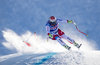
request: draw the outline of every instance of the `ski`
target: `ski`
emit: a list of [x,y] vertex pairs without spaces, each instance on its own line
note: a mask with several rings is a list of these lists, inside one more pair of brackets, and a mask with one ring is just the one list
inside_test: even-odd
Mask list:
[[30,47],[31,45],[31,44],[25,41],[23,41],[26,45]]
[[75,46],[79,49],[82,45],[83,44],[79,44],[74,41],[73,44]]
[[69,50],[71,49],[72,48],[67,45],[62,45],[68,50]]
[[81,43],[78,48],[79,50],[82,45]]

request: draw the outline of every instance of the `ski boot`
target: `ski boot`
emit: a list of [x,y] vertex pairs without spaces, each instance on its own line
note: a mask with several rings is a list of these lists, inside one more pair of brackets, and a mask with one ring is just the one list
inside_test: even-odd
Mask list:
[[67,45],[62,45],[68,50],[69,50],[71,49],[72,48]]
[[73,44],[79,49],[80,48],[82,44],[79,44],[74,41]]

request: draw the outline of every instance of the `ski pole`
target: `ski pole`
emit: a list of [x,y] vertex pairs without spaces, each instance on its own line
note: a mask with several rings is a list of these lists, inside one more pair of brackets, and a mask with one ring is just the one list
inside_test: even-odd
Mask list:
[[78,31],[86,36],[87,36],[89,35],[79,30],[78,27],[75,22],[72,22],[77,30]]

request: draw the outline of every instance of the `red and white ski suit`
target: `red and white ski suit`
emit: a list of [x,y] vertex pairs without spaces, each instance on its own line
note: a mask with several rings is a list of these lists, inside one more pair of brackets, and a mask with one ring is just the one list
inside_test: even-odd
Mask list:
[[74,40],[70,38],[66,35],[65,34],[65,33],[58,28],[58,25],[61,23],[67,23],[67,20],[56,19],[58,20],[56,20],[57,24],[55,26],[51,26],[49,23],[49,20],[46,24],[46,29],[48,36],[49,34],[53,35],[53,38],[50,38],[53,40],[57,40],[61,45],[65,45],[65,43],[60,39],[62,38],[66,39],[72,43],[74,42]]

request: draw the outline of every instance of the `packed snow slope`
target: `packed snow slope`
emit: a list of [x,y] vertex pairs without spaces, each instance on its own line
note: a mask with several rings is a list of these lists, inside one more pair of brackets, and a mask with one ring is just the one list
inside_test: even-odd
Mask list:
[[100,61],[99,63],[100,57],[100,51],[90,51],[86,52],[74,51],[65,51],[67,52],[53,53],[55,52],[49,53],[35,54],[24,54],[18,53],[16,54],[12,54],[0,57],[0,65],[100,65]]

